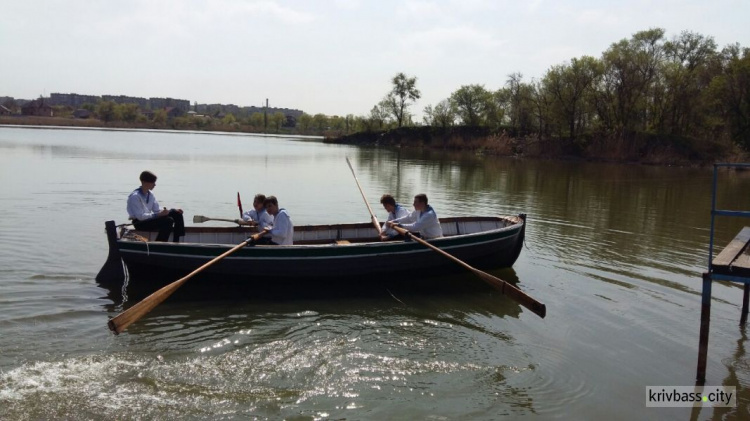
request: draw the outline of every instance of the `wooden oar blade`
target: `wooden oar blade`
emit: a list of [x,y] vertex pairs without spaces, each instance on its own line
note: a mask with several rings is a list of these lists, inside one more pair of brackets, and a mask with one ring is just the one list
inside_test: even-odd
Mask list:
[[211,219],[201,215],[194,215],[193,219],[193,223],[202,223],[210,220]]
[[395,225],[394,229],[403,235],[409,237],[418,242],[450,259],[456,263],[464,267],[495,288],[512,299],[530,310],[542,318],[546,317],[546,306],[523,292],[511,284],[501,279],[475,268],[443,250],[418,237],[413,236],[409,231]]
[[169,297],[174,291],[191,277],[185,277],[164,287],[150,295],[146,298],[115,317],[109,320],[108,325],[109,329],[117,335],[123,331],[131,324],[138,320]]
[[117,334],[125,330],[128,326],[141,318],[159,304],[165,300],[189,279],[238,250],[252,243],[251,238],[248,238],[231,249],[212,259],[182,278],[161,288],[127,310],[109,320],[108,325],[110,330]]
[[502,293],[533,312],[542,318],[545,318],[546,314],[546,306],[542,303],[533,298],[508,282],[495,277],[479,270],[476,270],[475,274],[479,275],[484,280]]

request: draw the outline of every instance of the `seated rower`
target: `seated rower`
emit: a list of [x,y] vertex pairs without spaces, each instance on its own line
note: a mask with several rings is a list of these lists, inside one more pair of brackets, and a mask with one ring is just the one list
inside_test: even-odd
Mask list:
[[[274,217],[265,210],[264,201],[265,203],[266,196],[262,194],[256,194],[253,201],[253,209],[245,212],[242,215],[242,219],[236,222],[240,225],[245,225],[256,226],[260,229],[267,226],[273,226]],[[269,235],[267,235],[257,242],[268,244],[271,240]]]
[[127,202],[127,212],[136,230],[149,231],[159,231],[155,241],[164,242],[168,240],[170,234],[173,234],[173,242],[179,242],[179,237],[185,235],[183,212],[181,209],[175,209],[167,210],[167,208],[161,209],[152,191],[156,184],[157,176],[149,171],[143,171],[140,175],[141,186],[133,191],[129,196]]
[[267,233],[271,234],[271,244],[276,245],[293,245],[294,227],[291,219],[285,208],[279,208],[276,196],[269,196],[264,200],[264,205],[267,212],[274,217],[272,226],[264,226],[260,232],[252,236],[252,239],[257,242]]
[[386,222],[383,224],[380,236],[381,241],[391,240],[399,236],[400,234],[392,228],[388,227],[387,222],[400,218],[405,217],[409,214],[409,211],[396,202],[394,198],[389,194],[385,194],[381,197],[380,202],[388,213]]
[[419,194],[414,197],[413,205],[415,210],[404,217],[399,218],[386,222],[389,226],[399,226],[413,233],[417,233],[421,238],[428,239],[438,238],[443,236],[442,228],[435,212],[432,206],[428,205],[428,197],[424,194]]

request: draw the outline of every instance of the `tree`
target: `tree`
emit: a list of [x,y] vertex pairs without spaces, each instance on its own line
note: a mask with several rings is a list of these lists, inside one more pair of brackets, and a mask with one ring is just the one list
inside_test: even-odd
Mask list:
[[533,107],[533,114],[537,121],[538,136],[540,139],[545,135],[549,135],[549,125],[551,102],[550,96],[544,87],[542,82],[532,80],[530,88],[530,102]]
[[586,93],[593,90],[596,81],[601,74],[601,68],[599,63],[594,57],[584,56],[579,59],[573,58],[570,65],[553,66],[547,73],[543,80],[544,87],[552,96],[553,109],[556,113],[559,121],[567,127],[570,138],[576,138],[577,129],[585,124],[586,118],[584,114],[584,100]]
[[269,120],[270,120],[271,125],[275,128],[277,133],[279,132],[282,126],[286,120],[286,117],[284,113],[280,111],[277,111],[271,115]]
[[249,118],[249,124],[253,127],[257,129],[258,128],[263,128],[264,126],[264,117],[263,113],[259,112],[254,112],[256,113],[251,114]]
[[309,131],[313,124],[313,117],[308,114],[304,113],[298,118],[297,123],[298,127],[301,133],[306,133]]
[[666,60],[661,69],[661,78],[657,80],[654,92],[655,96],[653,100],[654,108],[652,113],[653,125],[659,132],[682,135],[692,133],[695,126],[706,126],[701,122],[711,113],[705,109],[706,102],[703,94],[707,89],[713,75],[713,67],[717,67],[718,57],[714,40],[692,32],[684,31],[678,36],[664,44],[664,48]]
[[231,125],[236,122],[236,118],[235,117],[232,113],[227,113],[222,119],[222,124],[227,125]]
[[119,113],[117,109],[117,105],[112,101],[102,101],[97,104],[96,109],[96,113],[102,121],[107,122],[114,121],[118,119]]
[[313,116],[313,124],[318,131],[322,132],[327,129],[329,124],[328,117],[322,113],[318,113]]
[[737,44],[726,47],[722,52],[723,72],[712,80],[710,87],[710,93],[715,108],[722,119],[732,140],[744,147],[746,150],[750,150],[750,49],[746,48],[742,49]]
[[165,124],[167,120],[167,114],[166,110],[162,109],[159,109],[154,112],[153,122],[157,124]]
[[137,104],[129,103],[127,104],[123,104],[119,107],[121,107],[122,117],[123,121],[130,122],[135,122],[139,114],[139,109]]
[[598,99],[600,119],[612,123],[617,131],[644,129],[646,125],[642,117],[647,115],[646,110],[648,106],[646,99],[648,94],[652,92],[653,84],[663,56],[663,47],[660,42],[664,36],[664,29],[656,28],[635,33],[630,40],[623,40],[614,44],[603,54],[602,61],[604,66],[603,79],[598,94],[600,98]]
[[387,122],[388,117],[388,113],[386,109],[387,104],[383,101],[382,101],[371,109],[369,118],[370,122],[370,129],[382,129]]
[[463,85],[456,91],[452,93],[449,99],[451,106],[455,112],[462,121],[464,125],[477,126],[481,125],[484,121],[489,102],[491,101],[491,93],[485,89],[483,85],[478,85]]
[[456,114],[450,104],[449,100],[446,99],[439,102],[434,108],[429,104],[423,111],[425,115],[424,118],[425,124],[433,126],[445,128],[451,126],[455,123]]
[[421,93],[416,87],[417,77],[408,78],[404,73],[399,73],[392,78],[393,89],[384,99],[381,103],[389,114],[393,115],[394,119],[397,123],[398,127],[402,127],[403,123],[408,120],[408,107],[414,102],[421,97]]

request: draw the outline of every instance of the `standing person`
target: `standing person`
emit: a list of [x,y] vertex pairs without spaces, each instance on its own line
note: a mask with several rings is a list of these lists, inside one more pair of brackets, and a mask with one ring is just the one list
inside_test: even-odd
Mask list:
[[294,226],[288,212],[283,208],[279,208],[276,196],[269,196],[265,199],[264,204],[266,211],[274,217],[273,226],[266,226],[258,233],[252,236],[253,240],[258,241],[261,237],[267,233],[271,233],[271,244],[278,245],[293,245]]
[[409,211],[396,202],[394,198],[389,194],[383,194],[380,200],[380,202],[388,213],[387,219],[382,228],[380,238],[383,241],[392,240],[400,235],[397,231],[387,226],[387,222],[400,218],[405,217],[409,214]]
[[160,206],[152,192],[156,184],[157,176],[149,171],[143,171],[140,175],[141,186],[133,191],[129,196],[127,202],[127,211],[129,216],[133,221],[133,225],[137,230],[150,231],[158,230],[156,241],[166,242],[171,232],[173,235],[173,241],[178,243],[180,237],[185,235],[183,212],[181,209],[173,209],[167,210],[166,207],[160,210]]
[[430,239],[442,237],[443,233],[439,220],[432,206],[428,205],[428,197],[424,194],[417,194],[414,198],[413,206],[416,209],[407,216],[386,222],[390,226],[399,226],[412,232],[418,233],[423,239]]

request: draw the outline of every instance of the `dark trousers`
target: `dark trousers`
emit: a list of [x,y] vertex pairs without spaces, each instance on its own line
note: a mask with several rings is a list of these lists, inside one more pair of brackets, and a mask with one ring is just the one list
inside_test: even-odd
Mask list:
[[164,242],[168,240],[170,233],[173,233],[173,242],[179,242],[179,237],[184,236],[185,234],[183,215],[172,208],[167,216],[159,217],[143,221],[134,220],[133,225],[137,230],[148,231],[158,231],[156,241]]

